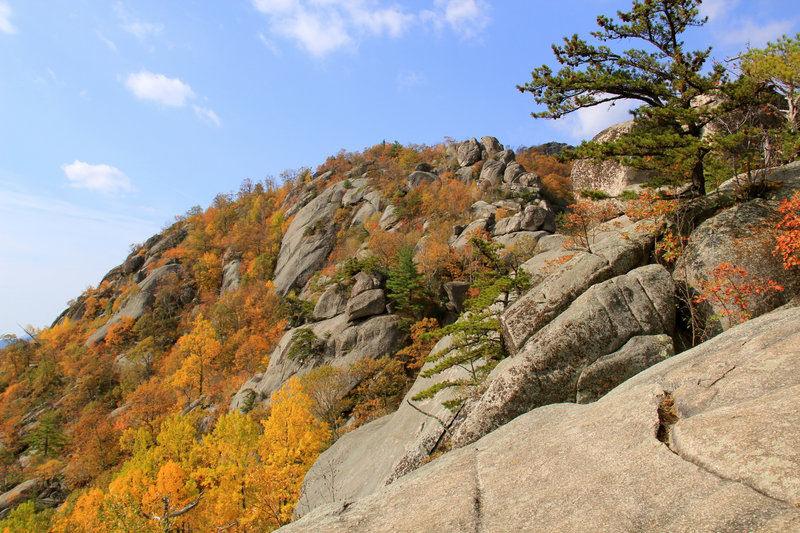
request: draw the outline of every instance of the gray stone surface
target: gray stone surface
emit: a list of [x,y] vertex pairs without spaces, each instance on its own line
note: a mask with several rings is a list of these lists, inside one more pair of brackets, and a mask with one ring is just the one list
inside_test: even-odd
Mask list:
[[339,182],[329,187],[297,212],[284,235],[278,256],[273,281],[277,293],[284,296],[292,289],[303,285],[316,270],[320,268],[330,252],[335,242],[333,215],[340,206],[345,190],[344,182]]
[[180,274],[184,268],[177,264],[169,264],[164,266],[154,269],[145,279],[138,284],[139,290],[130,296],[109,319],[105,324],[94,331],[88,338],[86,342],[87,346],[100,341],[104,339],[110,326],[118,322],[123,318],[128,317],[136,319],[142,316],[155,299],[155,294],[165,277],[172,273]]
[[292,329],[286,332],[270,355],[270,361],[266,371],[255,375],[243,384],[231,400],[230,410],[241,408],[251,391],[256,395],[257,401],[265,401],[292,376],[302,376],[319,365],[330,365],[344,368],[353,363],[366,357],[378,358],[396,352],[404,335],[399,329],[397,317],[390,315],[375,316],[353,325],[348,325],[344,314],[340,314],[330,319],[303,326],[312,329],[317,337],[324,340],[326,344],[324,352],[319,358],[301,363],[287,358],[292,337],[296,329]]
[[615,352],[601,357],[584,369],[577,382],[577,390],[576,403],[588,403],[596,400],[621,383],[645,369],[674,355],[674,349],[671,337],[665,334],[658,335],[638,336],[632,338],[621,348]]
[[633,224],[627,217],[621,217],[607,226],[610,230],[597,235],[601,239],[592,245],[593,253],[582,250],[568,250],[564,248],[565,240],[545,237],[538,241],[537,247],[545,250],[524,263],[522,267],[531,277],[534,284],[532,288],[512,304],[500,317],[501,326],[506,346],[511,353],[516,353],[530,337],[570,305],[572,301],[593,285],[629,271],[646,263],[652,247],[653,237],[645,228],[644,223]]
[[[747,312],[754,317],[774,309],[787,302],[800,292],[800,280],[793,271],[784,269],[779,258],[773,255],[775,244],[772,228],[777,213],[775,204],[761,199],[755,199],[728,209],[705,221],[692,232],[688,245],[676,265],[673,275],[677,282],[697,287],[702,279],[712,279],[712,270],[723,262],[743,268],[748,272],[750,280],[771,280],[786,288],[783,292],[764,292],[747,296]],[[712,335],[730,327],[739,321],[738,315],[722,316],[719,320],[707,320],[705,333]],[[709,315],[725,312],[726,305],[718,301],[710,301],[700,306]],[[735,304],[727,303],[727,309],[738,312],[739,308]]]
[[457,150],[457,161],[461,167],[469,167],[481,160],[481,147],[479,142],[474,138],[472,138],[459,144]]
[[648,265],[591,287],[574,301],[570,307],[536,333],[517,354],[502,361],[489,376],[487,390],[474,405],[454,434],[453,445],[463,446],[472,442],[523,413],[540,406],[556,402],[575,401],[577,381],[583,369],[602,356],[618,350],[633,336],[672,333],[674,328],[675,310],[674,284],[669,273],[660,265]]
[[221,294],[238,290],[241,280],[239,273],[239,268],[242,262],[238,259],[233,259],[225,264],[223,267],[223,276],[220,290]]
[[360,293],[356,296],[349,299],[345,307],[346,318],[348,322],[361,318],[386,313],[386,300],[384,291],[381,289],[371,289]]
[[519,177],[526,173],[524,167],[515,161],[507,164],[504,172],[503,179],[505,183],[509,184],[517,182]]
[[381,277],[363,271],[359,271],[353,278],[353,285],[351,291],[351,297],[354,297],[368,290],[377,289],[381,287]]
[[481,144],[483,148],[484,155],[484,159],[491,158],[496,154],[504,150],[503,145],[499,142],[497,138],[489,136],[485,136],[481,138]]
[[481,168],[480,179],[479,177],[480,182],[485,182],[492,186],[496,185],[502,181],[506,165],[502,161],[492,160],[487,160]]
[[[602,191],[612,196],[617,196],[628,187],[646,182],[654,177],[654,173],[627,167],[613,161],[594,162],[589,160],[576,160],[573,164],[571,175],[572,188],[576,196],[583,190],[597,190]],[[611,126],[593,137],[592,142],[609,142],[618,139],[622,134],[630,132],[633,126],[633,121],[631,120]]]
[[[305,531],[350,532],[480,531],[485,532],[551,531],[568,532],[696,532],[775,532],[800,530],[800,459],[798,411],[794,408],[800,399],[800,309],[791,309],[766,315],[732,329],[706,343],[647,369],[591,405],[557,404],[538,408],[512,421],[468,447],[454,450],[374,493],[355,499],[347,496],[320,507],[280,531],[289,533]],[[671,428],[662,413],[666,398],[672,397],[679,418]],[[666,439],[659,429],[669,429]]]
[[18,484],[8,491],[0,495],[0,519],[6,516],[10,511],[36,494],[41,484],[40,479],[32,478]]
[[[305,478],[301,497],[295,511],[296,516],[300,516],[322,505],[339,500],[349,500],[370,494],[420,466],[424,462],[443,437],[454,419],[455,414],[442,406],[442,402],[452,398],[452,391],[445,389],[430,399],[411,402],[411,398],[421,391],[442,380],[463,378],[467,372],[455,366],[436,377],[429,378],[419,377],[407,394],[397,411],[345,434],[319,457]],[[448,348],[450,340],[447,336],[433,348],[432,352]],[[427,363],[425,368],[429,368],[433,363]]]
[[346,289],[338,284],[333,284],[325,290],[318,300],[313,311],[313,317],[316,321],[329,319],[344,312],[348,297]]
[[407,188],[414,188],[424,183],[428,184],[436,181],[440,178],[437,175],[430,172],[418,171],[414,171],[406,178]]
[[392,228],[399,221],[399,217],[396,215],[394,205],[388,205],[385,209],[379,221],[380,228],[384,230],[388,230]]

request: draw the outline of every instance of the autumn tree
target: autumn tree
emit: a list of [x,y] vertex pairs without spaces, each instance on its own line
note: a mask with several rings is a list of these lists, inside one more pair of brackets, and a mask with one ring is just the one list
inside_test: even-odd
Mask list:
[[784,36],[773,42],[768,42],[765,48],[748,50],[742,57],[741,67],[744,74],[769,85],[783,97],[786,103],[785,110],[775,106],[773,109],[784,116],[790,130],[796,130],[798,126],[798,115],[800,111],[800,33],[793,38]]
[[258,452],[263,466],[253,472],[254,481],[260,489],[256,504],[260,518],[264,523],[274,527],[284,525],[291,520],[293,510],[299,497],[302,481],[306,473],[329,441],[330,435],[327,425],[316,420],[311,411],[313,402],[304,391],[299,379],[291,378],[280,390],[273,394],[271,401],[271,410],[268,418],[262,422],[264,432],[258,441]]
[[[579,110],[624,101],[633,101],[640,105],[633,112],[635,123],[634,130],[611,143],[583,143],[576,152],[579,157],[618,158],[633,166],[656,169],[681,181],[689,176],[694,194],[705,194],[704,160],[710,149],[702,140],[704,127],[725,109],[719,105],[719,91],[726,78],[724,68],[716,63],[707,73],[706,64],[711,49],[688,51],[682,38],[688,29],[704,25],[707,19],[698,17],[700,0],[634,0],[630,11],[617,13],[619,20],[603,15],[597,17],[598,30],[590,34],[602,44],[591,44],[575,35],[564,39],[563,46],[553,45],[556,60],[563,66],[557,73],[545,64],[532,72],[532,80],[518,89],[532,94],[536,103],[545,106],[547,110],[533,113],[533,117],[557,119]],[[625,45],[629,42],[638,43],[641,47],[618,51],[604,43]]]
[[184,358],[180,368],[173,377],[173,384],[186,392],[190,399],[195,390],[198,397],[204,393],[204,386],[210,372],[222,348],[217,338],[211,323],[200,314],[194,321],[192,331],[180,338],[175,348]]

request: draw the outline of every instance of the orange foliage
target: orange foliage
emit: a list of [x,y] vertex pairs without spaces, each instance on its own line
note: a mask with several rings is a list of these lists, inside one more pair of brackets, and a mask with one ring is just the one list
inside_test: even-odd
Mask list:
[[777,225],[776,245],[774,253],[781,258],[785,269],[789,269],[800,265],[800,191],[795,191],[791,199],[784,199],[779,206],[779,210],[783,217]]
[[695,304],[707,301],[717,305],[723,309],[719,313],[719,317],[731,317],[739,322],[743,322],[751,318],[748,309],[748,297],[757,294],[773,292],[782,292],[784,288],[771,280],[751,277],[745,269],[723,262],[712,270],[710,279],[701,279],[697,287],[699,294],[694,300]]

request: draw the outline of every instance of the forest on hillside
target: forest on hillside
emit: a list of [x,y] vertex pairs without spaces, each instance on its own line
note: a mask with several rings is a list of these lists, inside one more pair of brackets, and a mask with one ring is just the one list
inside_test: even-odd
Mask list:
[[[655,83],[606,49],[569,39],[557,54],[570,71],[535,70],[530,85],[519,87],[549,109],[541,115],[553,117],[608,101],[596,96],[623,81],[638,86],[640,100],[653,100],[635,114],[637,127],[614,143],[588,143],[559,155],[561,147],[521,147],[515,150],[480,150],[471,164],[463,165],[463,144],[450,139],[433,146],[381,142],[358,152],[339,151],[315,169],[288,170],[276,178],[242,182],[238,191],[219,194],[208,208],[194,207],[144,243],[133,244],[125,261],[76,298],[50,328],[32,329],[27,337],[6,336],[0,354],[0,494],[15,489],[3,511],[0,532],[89,531],[271,531],[291,521],[304,476],[319,454],[344,434],[395,410],[425,365],[430,376],[457,364],[471,369],[471,380],[438,386],[462,391],[455,405],[480,388],[482,378],[507,354],[491,306],[519,295],[535,283],[519,267],[536,252],[536,242],[519,240],[505,247],[485,231],[476,231],[457,247],[453,237],[471,223],[482,204],[494,204],[492,224],[518,216],[530,205],[552,214],[558,232],[571,234],[570,247],[590,250],[598,225],[625,212],[632,220],[653,220],[648,230],[657,235],[656,260],[670,266],[682,254],[690,228],[681,224],[697,209],[696,199],[734,176],[741,176],[731,202],[740,202],[764,194],[766,169],[797,159],[799,151],[800,42],[785,38],[761,50],[745,51],[735,64],[702,71],[707,52],[658,60],[674,69],[667,83],[659,70]],[[351,291],[359,273],[378,279],[386,294],[385,305],[402,335],[396,349],[341,366],[321,365],[288,380],[270,398],[248,397],[235,410],[228,407],[244,382],[268,368],[271,356],[290,330],[288,358],[308,362],[324,353],[327,340],[312,331],[316,303],[334,285]],[[334,189],[361,199],[374,192],[375,210],[364,212],[343,200],[329,216],[306,226],[299,241],[329,243],[322,265],[283,288],[275,288],[279,257],[289,229],[303,207]],[[722,303],[733,321],[748,319],[747,294],[783,290],[772,280],[756,280],[733,265],[721,266],[686,299],[686,345],[706,339],[691,309],[707,300]],[[649,188],[612,198],[598,190],[573,191],[570,178],[573,159],[592,156],[660,172]],[[782,218],[772,222],[776,241],[770,247],[788,269],[800,263],[800,195],[781,203]],[[507,170],[515,161],[519,171],[509,180],[487,178],[500,160]],[[431,349],[445,335],[453,336],[461,357]],[[464,299],[455,307],[449,287],[464,286]],[[703,210],[728,206],[703,198]],[[517,187],[521,176],[530,176],[530,183]],[[715,96],[698,105],[697,97]]]

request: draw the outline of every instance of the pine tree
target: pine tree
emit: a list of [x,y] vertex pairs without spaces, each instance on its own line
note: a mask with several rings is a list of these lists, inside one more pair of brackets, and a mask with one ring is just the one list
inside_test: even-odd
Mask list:
[[386,284],[389,291],[389,299],[393,301],[398,312],[408,314],[418,321],[424,308],[423,297],[425,293],[424,276],[418,271],[416,262],[414,260],[414,249],[407,246],[401,249],[398,254],[396,267],[390,270]]
[[668,178],[679,182],[691,178],[693,194],[705,194],[704,159],[711,149],[703,140],[704,126],[729,109],[719,94],[726,80],[724,67],[716,63],[708,74],[705,67],[711,48],[686,52],[682,36],[687,29],[704,25],[707,19],[698,17],[700,0],[634,0],[630,12],[618,12],[619,22],[607,16],[598,16],[597,23],[601,29],[590,34],[601,43],[616,42],[622,45],[632,41],[640,43],[643,48],[615,51],[605,44],[593,45],[575,35],[565,39],[562,46],[552,45],[556,58],[563,67],[555,74],[546,64],[532,71],[532,81],[517,88],[522,92],[531,92],[537,104],[545,105],[548,110],[532,113],[535,118],[559,118],[578,110],[632,99],[642,105],[634,110],[635,129],[610,144],[584,143],[575,151],[578,157],[619,160],[626,164],[647,169],[656,169]]
[[467,371],[466,377],[455,379],[444,379],[415,395],[412,399],[418,401],[432,397],[441,390],[454,388],[458,391],[455,397],[442,404],[451,409],[456,409],[480,386],[491,371],[507,354],[500,332],[500,325],[493,304],[497,302],[508,303],[510,293],[525,291],[530,285],[530,278],[519,266],[507,264],[500,252],[503,246],[474,236],[470,241],[485,270],[478,273],[471,289],[478,294],[465,302],[465,313],[454,323],[432,333],[436,337],[452,335],[452,343],[448,348],[432,353],[425,360],[435,364],[420,373],[425,377],[432,377],[457,366]]

